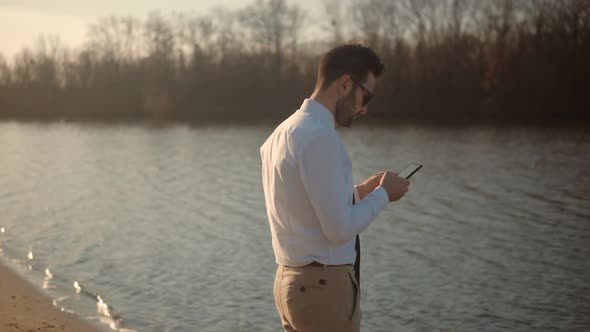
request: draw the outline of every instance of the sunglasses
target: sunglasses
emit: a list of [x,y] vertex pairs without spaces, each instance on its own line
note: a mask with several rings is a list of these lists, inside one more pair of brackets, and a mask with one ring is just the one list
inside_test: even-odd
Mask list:
[[363,107],[366,106],[374,99],[375,95],[375,94],[368,89],[362,84],[357,81],[351,77],[352,82],[356,84],[358,86],[364,91],[363,100]]

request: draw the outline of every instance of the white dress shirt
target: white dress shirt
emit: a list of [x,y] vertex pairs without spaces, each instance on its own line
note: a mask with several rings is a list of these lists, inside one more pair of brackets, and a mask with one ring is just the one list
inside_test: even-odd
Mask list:
[[318,102],[306,99],[298,110],[276,128],[260,149],[262,164],[262,178],[267,214],[271,230],[273,248],[277,264],[294,267],[306,265],[314,261],[329,265],[352,264],[356,259],[355,236],[367,228],[388,203],[388,194],[384,188],[378,187],[359,202],[352,204],[353,193],[352,164],[341,138],[336,130],[332,113]]

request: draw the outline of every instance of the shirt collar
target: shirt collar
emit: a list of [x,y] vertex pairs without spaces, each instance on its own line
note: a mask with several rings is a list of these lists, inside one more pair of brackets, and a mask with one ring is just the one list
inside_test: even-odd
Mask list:
[[314,100],[310,99],[305,99],[303,103],[300,108],[301,111],[309,114],[322,125],[330,129],[335,129],[335,125],[334,118],[332,114],[325,106],[318,102]]

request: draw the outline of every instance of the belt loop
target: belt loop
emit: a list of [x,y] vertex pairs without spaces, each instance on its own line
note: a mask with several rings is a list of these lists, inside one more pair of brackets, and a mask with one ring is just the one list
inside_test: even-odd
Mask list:
[[326,272],[327,272],[328,268],[328,267],[325,263],[323,266],[323,271]]

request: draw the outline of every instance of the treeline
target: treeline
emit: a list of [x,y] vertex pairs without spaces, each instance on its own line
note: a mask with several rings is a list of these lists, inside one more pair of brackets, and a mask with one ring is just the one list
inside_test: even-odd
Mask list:
[[369,112],[380,121],[423,121],[446,122],[587,120],[590,116],[589,88],[590,78],[590,0],[361,0],[349,2],[326,0],[320,4],[324,10],[315,19],[297,4],[279,0],[259,0],[238,10],[216,9],[206,14],[152,12],[144,21],[129,17],[104,17],[89,26],[86,43],[80,49],[70,50],[55,36],[40,37],[34,47],[24,49],[11,59],[0,56],[0,118],[29,119],[191,121],[276,121],[293,112],[313,89],[319,56],[332,46],[350,40],[361,41],[377,50],[386,64],[386,73],[377,86],[377,96]]

